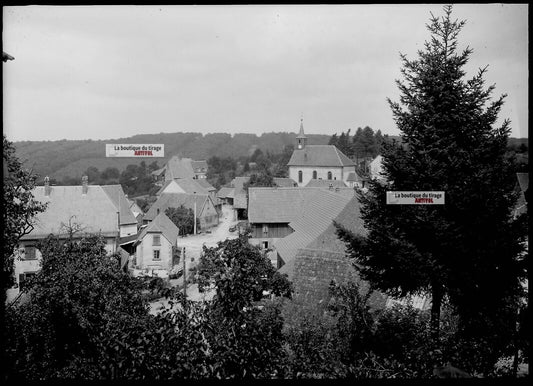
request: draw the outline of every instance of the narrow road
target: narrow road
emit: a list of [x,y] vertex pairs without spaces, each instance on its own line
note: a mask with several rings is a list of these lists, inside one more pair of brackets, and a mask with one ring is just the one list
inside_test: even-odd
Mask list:
[[[215,247],[219,241],[223,241],[227,239],[234,239],[238,237],[238,232],[230,232],[229,228],[239,223],[234,217],[232,206],[223,205],[222,209],[223,213],[220,219],[218,226],[210,229],[211,233],[205,233],[178,238],[178,248],[185,247],[185,255],[186,277],[188,278],[190,274],[189,270],[198,264],[204,244],[207,247]],[[189,284],[187,288],[187,297],[191,300],[208,300],[212,297],[214,293],[200,294],[196,284]],[[164,299],[159,299],[150,303],[151,313],[156,313],[160,308],[168,306],[168,301]],[[182,285],[184,276],[179,277],[181,278],[170,280],[171,286]]]

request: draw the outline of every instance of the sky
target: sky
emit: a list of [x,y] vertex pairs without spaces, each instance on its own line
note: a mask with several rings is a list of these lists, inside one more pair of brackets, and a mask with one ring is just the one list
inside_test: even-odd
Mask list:
[[[368,126],[385,134],[399,135],[387,99],[398,101],[399,93],[395,80],[401,79],[400,52],[413,61],[431,35],[425,26],[432,14],[442,16],[442,4],[394,5],[373,5],[111,6],[23,6],[3,7],[3,50],[16,59],[3,63],[3,129],[9,140],[113,139],[142,134],[166,132],[235,133],[297,132],[302,116],[306,134],[333,134]],[[495,84],[494,99],[504,93],[508,95],[499,120],[511,119],[512,137],[528,137],[528,4],[458,4],[453,7],[452,18],[467,21],[459,37],[459,50],[468,46],[474,50],[465,68],[468,78],[487,65],[486,85]]]

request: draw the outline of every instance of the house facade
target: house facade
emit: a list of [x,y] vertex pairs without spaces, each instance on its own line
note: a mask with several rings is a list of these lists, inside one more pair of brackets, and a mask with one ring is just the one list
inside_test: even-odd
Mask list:
[[41,252],[37,249],[37,244],[52,234],[60,238],[67,238],[71,232],[74,238],[78,239],[88,234],[99,234],[104,239],[106,251],[110,254],[116,252],[122,237],[135,237],[137,233],[137,226],[135,217],[129,208],[129,204],[120,185],[101,186],[95,185],[89,185],[86,176],[82,179],[82,186],[50,186],[48,177],[45,178],[44,186],[38,186],[33,189],[32,193],[36,201],[48,204],[45,211],[36,215],[34,221],[33,230],[21,238],[14,257],[15,263],[14,267],[16,286],[8,291],[8,302],[18,295],[21,286],[26,279],[40,270]]
[[177,255],[177,244],[179,229],[164,213],[160,213],[142,230],[134,244],[135,248],[135,260],[133,268],[143,270],[161,270],[170,271],[173,267],[179,263]]
[[182,204],[185,208],[193,210],[196,206],[196,215],[199,220],[201,230],[207,229],[218,225],[219,221],[219,214],[214,203],[208,194],[170,193],[162,193],[143,217],[143,223],[147,224],[155,219],[160,213],[164,213],[169,208],[179,208]]
[[289,171],[289,177],[296,182],[298,186],[306,186],[310,180],[338,180],[346,183],[350,173],[355,173],[355,164],[345,155],[333,145],[307,145],[307,138],[304,133],[303,122],[301,122],[300,131],[297,137],[297,145],[288,163]]

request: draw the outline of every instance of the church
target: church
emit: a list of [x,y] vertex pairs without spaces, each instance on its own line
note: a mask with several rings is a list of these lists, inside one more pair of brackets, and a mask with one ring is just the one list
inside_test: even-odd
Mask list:
[[296,138],[297,142],[296,147],[288,163],[289,171],[289,177],[298,183],[299,187],[306,186],[310,180],[337,180],[342,181],[348,185],[347,180],[351,173],[355,173],[355,163],[333,145],[308,145],[303,126],[303,119],[301,119],[300,130]]

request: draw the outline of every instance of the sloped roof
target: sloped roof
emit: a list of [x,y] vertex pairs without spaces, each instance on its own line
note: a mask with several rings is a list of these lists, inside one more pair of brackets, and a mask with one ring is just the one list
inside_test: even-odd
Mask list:
[[103,185],[102,188],[106,193],[109,197],[115,206],[120,212],[120,225],[131,224],[137,223],[135,216],[130,208],[130,203],[128,199],[125,195],[121,185]]
[[288,224],[295,231],[287,236],[275,242],[274,246],[280,256],[285,263],[281,272],[288,273],[293,265],[292,261],[296,255],[298,250],[305,247],[311,243],[332,225],[334,219],[338,217],[340,212],[344,210],[349,204],[357,200],[355,197],[351,199],[322,190],[323,194],[317,196],[307,204],[302,216]]
[[226,198],[228,197],[233,198],[234,194],[234,188],[228,187],[221,187],[219,191],[217,193],[217,197],[222,198]]
[[152,172],[151,171],[151,175],[158,176],[162,174],[165,170],[167,168],[163,167],[161,168],[156,170]]
[[289,178],[282,178],[274,177],[273,179],[275,184],[279,187],[293,187],[297,186],[297,184],[293,179]]
[[347,185],[341,180],[329,180],[315,179],[311,179],[306,186],[307,187],[315,187],[328,188],[328,190],[331,185],[333,188],[338,187],[347,187]]
[[192,164],[193,160],[189,158],[181,158],[177,156],[173,156],[167,163],[165,167],[168,174],[165,178],[167,179],[184,178],[191,178],[195,176],[195,173]]
[[[162,187],[157,191],[156,195],[161,195],[170,184],[175,183],[186,193],[191,194],[208,194],[209,190],[204,186],[206,185],[199,183],[200,179],[188,178],[177,178],[172,180],[166,180]],[[206,183],[211,186],[208,182]]]
[[9,60],[14,60],[14,57],[10,55],[5,52],[4,51],[2,56],[3,58],[3,62],[7,62]]
[[117,208],[110,197],[100,185],[88,185],[86,194],[82,195],[82,186],[50,186],[50,196],[45,196],[45,186],[35,187],[32,192],[36,200],[48,204],[47,210],[36,215],[34,229],[21,239],[30,239],[46,237],[51,234],[65,233],[64,226],[70,224],[80,224],[83,233],[100,233],[105,236],[117,236],[119,231],[117,213]]
[[529,174],[527,173],[516,173],[519,185],[520,188],[522,192],[526,192],[528,190],[529,180]]
[[231,182],[231,186],[234,187],[234,195],[233,199],[234,199],[233,207],[237,209],[247,209],[248,205],[247,194],[244,188],[244,184],[249,181],[250,177],[235,177]]
[[347,181],[352,182],[358,182],[363,181],[363,179],[358,173],[354,172],[351,172],[348,174]]
[[354,166],[354,162],[352,161],[338,149],[333,145],[308,145],[301,149],[294,150],[294,151],[288,163],[288,166],[328,166],[333,167]]
[[206,173],[208,168],[208,165],[206,160],[201,160],[195,161],[197,160],[192,160],[192,162],[191,162],[193,170],[197,173]]
[[165,180],[163,184],[159,190],[155,193],[156,196],[160,195],[168,186],[168,185],[174,181],[175,180]]
[[211,185],[205,178],[199,178],[195,180],[198,184],[208,191],[216,191],[216,188]]
[[171,245],[176,245],[177,237],[178,239],[179,228],[166,216],[164,212],[161,212],[144,228],[138,237],[136,244],[138,244],[145,237],[147,233],[162,233],[165,238],[169,241]]
[[194,209],[194,204],[196,201],[197,214],[200,218],[204,206],[207,200],[210,200],[209,196],[205,194],[198,194],[196,195],[184,193],[163,193],[152,205],[147,213],[144,215],[143,220],[152,221],[157,215],[157,209],[160,213],[164,213],[169,208],[177,208],[183,205],[187,208]]

